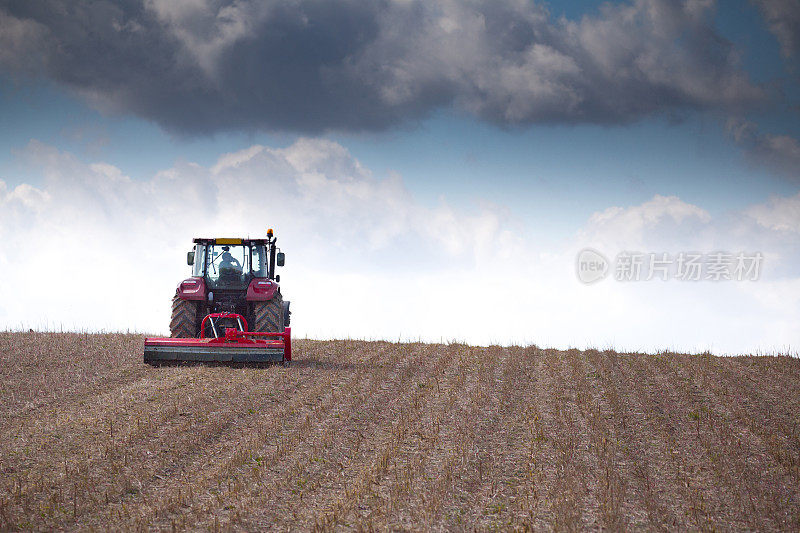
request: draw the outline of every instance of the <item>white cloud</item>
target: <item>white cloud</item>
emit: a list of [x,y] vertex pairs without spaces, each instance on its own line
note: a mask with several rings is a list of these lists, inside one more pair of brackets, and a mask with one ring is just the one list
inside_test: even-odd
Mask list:
[[[25,149],[29,160],[38,164],[45,179],[38,188],[25,183],[12,188],[0,180],[0,265],[4,274],[0,286],[0,324],[7,327],[96,328],[165,332],[174,286],[189,273],[183,262],[193,236],[260,235],[273,226],[288,257],[282,283],[286,297],[293,301],[296,334],[330,337],[460,339],[480,343],[532,342],[542,345],[730,351],[783,348],[799,344],[795,325],[800,317],[796,267],[787,269],[796,243],[780,225],[792,220],[796,198],[773,200],[774,206],[753,206],[732,225],[677,197],[657,196],[640,205],[609,207],[580,224],[573,240],[544,250],[503,206],[486,205],[469,209],[443,203],[430,209],[416,201],[399,176],[376,177],[337,143],[303,138],[287,148],[256,146],[221,156],[210,168],[188,163],[164,170],[145,181],[131,180],[123,170],[104,163],[84,164],[71,155],[34,141]],[[764,281],[744,283],[617,282],[610,278],[589,287],[576,281],[575,253],[588,244],[611,256],[621,249],[672,253],[686,249],[761,250],[784,269],[766,268]],[[785,218],[767,219],[765,213],[784,211]],[[793,299],[780,298],[782,291],[794,293]]]
[[[224,234],[264,235],[267,226],[276,228],[283,246],[300,270],[304,267],[317,274],[369,269],[371,260],[387,266],[390,271],[411,273],[420,256],[430,269],[447,259],[473,265],[485,254],[508,256],[515,239],[502,229],[501,215],[488,207],[466,215],[444,205],[430,210],[417,204],[397,176],[377,180],[338,144],[317,140],[301,140],[284,150],[255,146],[237,153],[223,155],[211,169],[188,163],[159,172],[150,181],[133,181],[119,169],[104,163],[85,165],[71,155],[34,141],[25,149],[27,159],[39,165],[45,179],[40,190],[24,183],[11,190],[0,180],[0,237],[6,245],[0,253],[3,262],[9,265],[6,280],[14,280],[0,287],[4,304],[0,318],[6,325],[21,323],[163,330],[174,285],[187,274],[181,262],[193,236]],[[38,283],[36,279],[53,279],[54,274],[65,281],[56,285]],[[341,301],[342,283],[334,283],[336,294],[330,301]],[[42,306],[30,304],[35,301],[48,302]]]
[[583,240],[593,246],[606,249],[625,250],[640,250],[657,244],[663,248],[670,248],[677,244],[685,246],[702,235],[712,217],[708,212],[699,207],[685,202],[674,196],[655,195],[652,199],[640,205],[627,208],[615,206],[592,215],[580,235]]
[[760,225],[771,230],[793,232],[800,234],[800,193],[791,197],[773,197],[768,203],[752,206],[745,212],[750,216]]

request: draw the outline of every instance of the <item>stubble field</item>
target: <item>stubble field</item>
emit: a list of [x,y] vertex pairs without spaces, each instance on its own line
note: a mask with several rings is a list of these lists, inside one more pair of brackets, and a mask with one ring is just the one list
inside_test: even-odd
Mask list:
[[800,530],[800,360],[786,357],[719,358],[706,355],[641,355],[609,352],[350,341],[296,341],[292,367],[247,368],[192,366],[152,368],[143,364],[141,335],[0,333],[0,529],[248,530],[371,529],[499,529]]

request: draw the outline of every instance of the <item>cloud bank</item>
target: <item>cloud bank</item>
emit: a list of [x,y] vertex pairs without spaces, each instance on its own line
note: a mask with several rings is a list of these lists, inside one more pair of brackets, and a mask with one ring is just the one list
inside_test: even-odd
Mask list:
[[[190,273],[184,262],[193,237],[201,235],[263,235],[267,227],[274,227],[287,258],[281,286],[293,304],[293,328],[298,335],[440,341],[456,339],[477,343],[534,343],[546,346],[589,346],[647,350],[670,349],[735,353],[759,350],[797,350],[800,311],[800,216],[797,197],[777,198],[726,218],[675,197],[658,195],[639,205],[609,207],[575,223],[575,236],[556,247],[539,243],[504,206],[426,206],[415,200],[398,175],[376,177],[340,145],[325,140],[302,139],[283,149],[258,145],[222,156],[210,167],[183,162],[142,181],[128,179],[122,169],[103,163],[84,163],[72,155],[33,140],[22,154],[42,176],[41,184],[24,183],[12,188],[0,180],[0,272],[0,327],[131,330],[166,333],[174,286]],[[589,245],[613,258],[618,252],[761,251],[767,258],[760,282],[619,282],[609,278],[589,287],[577,281],[575,255]]]
[[726,128],[729,136],[738,144],[744,148],[747,154],[754,162],[765,166],[776,172],[796,181],[800,181],[800,141],[793,137],[786,135],[778,135],[762,132],[755,123],[739,118],[732,118],[727,121]]
[[736,50],[713,29],[714,1],[637,0],[617,5],[603,4],[598,13],[576,20],[554,19],[543,4],[513,0],[402,0],[317,2],[312,0],[230,1],[211,0],[45,1],[9,0],[0,5],[0,65],[8,72],[43,76],[75,91],[99,108],[138,115],[174,132],[193,135],[225,130],[280,130],[313,133],[329,130],[379,130],[423,117],[437,109],[451,107],[505,127],[538,123],[624,123],[654,114],[701,109],[738,110],[763,96],[740,67]]
[[775,36],[780,44],[783,55],[788,58],[795,56],[800,49],[800,4],[794,0],[750,0],[758,6],[770,30]]

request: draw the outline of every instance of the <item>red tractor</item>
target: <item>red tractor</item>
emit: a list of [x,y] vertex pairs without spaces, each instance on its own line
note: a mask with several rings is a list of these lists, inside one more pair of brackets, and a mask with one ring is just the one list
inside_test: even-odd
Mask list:
[[187,263],[193,267],[193,275],[179,284],[173,299],[169,338],[149,338],[145,340],[144,361],[153,364],[166,361],[210,361],[255,362],[278,361],[287,364],[291,360],[290,321],[289,302],[283,300],[279,284],[280,276],[275,274],[276,266],[284,266],[285,256],[277,247],[273,231],[269,228],[266,239],[221,238],[194,238],[195,248],[187,255]]

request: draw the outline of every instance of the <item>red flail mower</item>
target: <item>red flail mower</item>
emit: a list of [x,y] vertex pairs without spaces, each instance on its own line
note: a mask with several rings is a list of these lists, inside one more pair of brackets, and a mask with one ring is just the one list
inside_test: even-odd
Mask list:
[[194,238],[194,250],[187,254],[187,263],[193,267],[193,275],[179,284],[172,302],[171,337],[145,338],[144,362],[153,365],[184,361],[207,362],[240,362],[249,363],[280,362],[287,366],[291,360],[290,302],[283,300],[279,284],[280,276],[275,274],[276,266],[284,266],[286,256],[277,247],[273,231],[269,228],[266,239],[219,238],[214,239]]

